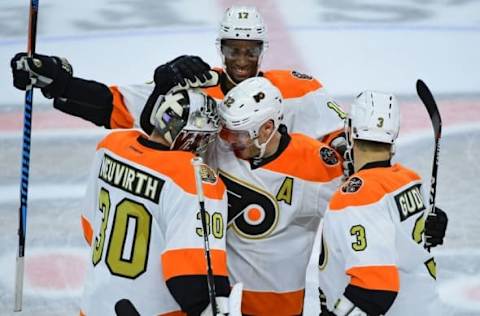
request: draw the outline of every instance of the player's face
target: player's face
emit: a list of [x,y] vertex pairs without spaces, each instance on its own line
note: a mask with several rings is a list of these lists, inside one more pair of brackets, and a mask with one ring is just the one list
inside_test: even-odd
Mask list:
[[229,76],[236,82],[238,83],[248,78],[256,76],[258,68],[258,61],[264,47],[260,41],[244,40],[223,40],[221,48],[223,56],[225,57],[225,66]]
[[219,134],[221,139],[230,145],[236,157],[247,160],[256,156],[259,154],[259,149],[254,145],[254,140],[250,138],[248,131],[234,131],[227,128],[226,127],[222,127]]

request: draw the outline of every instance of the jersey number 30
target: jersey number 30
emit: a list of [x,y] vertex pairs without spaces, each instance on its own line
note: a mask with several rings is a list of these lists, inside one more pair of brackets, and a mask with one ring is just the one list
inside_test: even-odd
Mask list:
[[[105,261],[108,268],[113,275],[134,279],[146,271],[146,266],[148,259],[152,217],[144,205],[129,199],[125,198],[116,205],[109,241],[106,250]],[[111,206],[110,195],[106,189],[102,188],[99,195],[99,210],[102,214],[102,221],[98,236],[96,236],[93,245],[92,263],[95,267],[102,259],[106,234]],[[129,241],[130,249],[125,249],[128,235],[132,236]]]

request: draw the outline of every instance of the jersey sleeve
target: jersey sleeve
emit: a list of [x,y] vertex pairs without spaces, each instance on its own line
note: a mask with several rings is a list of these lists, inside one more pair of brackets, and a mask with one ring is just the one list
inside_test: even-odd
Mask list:
[[81,215],[81,224],[83,232],[84,237],[88,245],[91,245],[92,241],[94,228],[93,227],[95,211],[96,211],[98,207],[97,186],[98,176],[101,165],[103,150],[96,150],[95,157],[91,166],[84,198],[82,206]]
[[151,84],[130,85],[122,86],[111,86],[110,90],[113,96],[113,106],[110,121],[110,126],[112,129],[119,128],[140,128],[140,119],[142,111],[148,98],[152,92],[155,84]]
[[[176,186],[170,186],[164,193],[164,197],[161,202],[165,211],[162,217],[168,219],[165,223],[165,241],[166,247],[161,257],[164,278],[170,291],[183,310],[189,313],[195,314],[202,311],[208,305],[207,268],[202,226],[198,202],[196,196],[180,191]],[[217,200],[206,198],[205,203],[210,251],[211,262],[217,296],[228,296],[230,290],[227,273],[225,243],[227,211],[226,192],[221,200]]]
[[342,109],[327,93],[322,87],[312,91],[300,98],[290,99],[285,101],[289,103],[299,103],[288,108],[285,105],[285,118],[291,132],[297,132],[305,134],[317,139],[321,140],[333,132],[340,130],[344,127],[344,119],[346,114]]

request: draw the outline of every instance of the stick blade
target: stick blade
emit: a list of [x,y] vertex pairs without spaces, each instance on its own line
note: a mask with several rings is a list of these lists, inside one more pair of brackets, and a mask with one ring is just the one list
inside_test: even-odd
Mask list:
[[416,83],[416,87],[417,93],[419,97],[425,106],[428,112],[431,119],[434,130],[435,136],[436,138],[440,138],[441,134],[441,130],[442,122],[440,114],[435,100],[430,90],[426,84],[419,78]]

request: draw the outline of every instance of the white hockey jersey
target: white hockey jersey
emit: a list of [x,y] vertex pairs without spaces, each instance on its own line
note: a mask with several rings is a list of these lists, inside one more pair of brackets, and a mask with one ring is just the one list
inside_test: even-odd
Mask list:
[[[326,92],[320,82],[310,76],[287,70],[271,70],[262,73],[264,77],[270,80],[281,92],[284,99],[283,106],[284,116],[283,123],[287,126],[290,133],[297,132],[319,139],[343,128],[345,113]],[[113,101],[114,107],[112,112],[110,124],[111,128],[124,128],[139,127],[140,115],[147,100],[153,89],[154,84],[145,84],[120,87],[111,87],[110,89],[114,97]],[[223,101],[224,95],[219,85],[203,89],[204,92],[218,101]],[[222,69],[215,69],[221,73]]]
[[[88,268],[81,309],[83,315],[115,315],[115,306],[120,299],[129,299],[141,315],[185,315],[171,293],[172,289],[165,284],[178,277],[197,276],[196,282],[206,282],[206,265],[200,217],[193,170],[190,160],[195,156],[189,152],[161,150],[148,146],[142,132],[134,131],[121,131],[109,134],[99,143],[91,173],[82,220],[85,238],[91,246],[91,263]],[[209,237],[213,270],[214,275],[227,278],[225,243],[227,212],[226,191],[223,183],[212,170],[205,166],[203,181],[209,225]],[[188,291],[182,295],[198,296]],[[184,286],[189,287],[188,281],[184,281]],[[178,291],[186,290],[179,287]]]
[[363,169],[349,178],[337,191],[331,200],[323,222],[319,268],[319,286],[326,295],[328,308],[332,311],[336,302],[342,295],[349,284],[365,289],[398,292],[397,297],[386,315],[438,315],[435,311],[438,300],[436,289],[436,281],[435,262],[433,256],[423,248],[424,213],[428,206],[421,188],[421,179],[416,173],[398,164],[388,167],[378,167]]
[[220,175],[226,185],[228,193],[229,213],[227,236],[228,267],[231,283],[242,282],[244,286],[242,302],[242,313],[249,315],[301,315],[303,307],[306,270],[319,222],[327,206],[328,201],[338,185],[342,174],[341,163],[332,149],[313,139],[301,134],[288,135],[281,127],[282,137],[279,152],[256,165],[256,160],[247,161],[239,159],[229,150],[224,151],[222,146],[215,146],[215,151],[210,152],[209,166],[218,167]]

